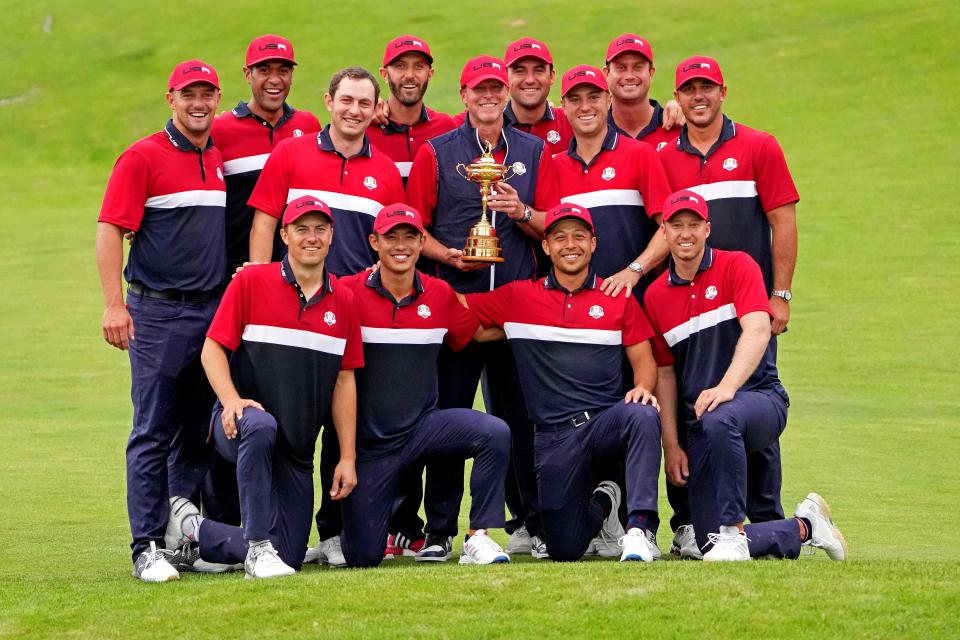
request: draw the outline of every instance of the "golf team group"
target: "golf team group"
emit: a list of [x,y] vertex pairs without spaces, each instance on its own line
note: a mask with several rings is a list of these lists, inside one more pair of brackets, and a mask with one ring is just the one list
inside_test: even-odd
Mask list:
[[[777,375],[777,338],[787,330],[797,252],[796,189],[776,138],[731,120],[722,111],[727,89],[718,60],[694,55],[676,66],[673,98],[663,106],[648,95],[656,69],[650,42],[626,33],[611,40],[602,65],[556,69],[547,44],[527,37],[508,44],[502,58],[483,55],[465,61],[460,78],[461,114],[441,114],[424,103],[435,62],[426,40],[405,34],[387,42],[378,78],[361,66],[335,72],[324,97],[329,125],[287,103],[297,62],[291,41],[269,34],[250,41],[243,66],[250,97],[218,115],[222,92],[215,67],[198,59],[176,64],[166,88],[172,116],[161,130],[130,145],[117,160],[106,188],[97,230],[96,257],[105,300],[103,339],[130,354],[133,427],[126,448],[127,497],[134,577],[149,582],[173,581],[183,572],[244,571],[247,578],[290,576],[310,561],[337,567],[373,567],[403,554],[422,562],[447,562],[461,533],[459,564],[500,564],[521,553],[541,560],[574,561],[589,555],[644,562],[660,560],[658,490],[662,464],[671,511],[672,555],[715,562],[798,557],[804,545],[844,561],[847,546],[823,497],[810,492],[787,518],[781,504],[781,437],[790,400]],[[462,171],[481,159],[507,169],[485,202],[503,260],[482,260],[466,248],[481,217],[481,188]],[[468,458],[470,507],[468,531],[457,532]],[[321,496],[315,513],[314,460],[318,445]],[[488,533],[500,527],[511,536],[503,549]],[[487,412],[472,409],[479,387]],[[558,82],[559,107],[547,101]]]

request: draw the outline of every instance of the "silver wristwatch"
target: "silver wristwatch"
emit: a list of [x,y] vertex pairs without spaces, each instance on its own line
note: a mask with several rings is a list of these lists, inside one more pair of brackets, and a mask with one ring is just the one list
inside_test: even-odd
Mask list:
[[527,223],[532,219],[533,215],[533,210],[528,206],[524,205],[523,213],[521,218],[516,221],[523,223]]
[[792,300],[792,294],[791,290],[787,289],[788,290],[773,290],[772,295],[782,298],[784,301],[789,302]]
[[643,276],[645,272],[644,268],[642,264],[638,262],[631,262],[627,268],[637,274]]

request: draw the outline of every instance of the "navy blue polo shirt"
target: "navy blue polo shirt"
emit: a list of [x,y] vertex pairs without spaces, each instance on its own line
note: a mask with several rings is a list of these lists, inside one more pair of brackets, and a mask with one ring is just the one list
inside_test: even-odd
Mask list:
[[[654,216],[661,213],[663,203],[671,192],[665,173],[655,151],[647,144],[623,135],[615,128],[609,126],[600,151],[587,165],[577,152],[577,140],[573,139],[567,152],[554,157],[560,191],[561,202],[575,204],[590,209],[598,242],[592,265],[601,277],[608,277],[624,269],[644,251],[658,229]],[[647,274],[634,289],[635,296],[642,300],[642,293],[652,280],[652,274]]]
[[383,287],[379,272],[357,274],[338,281],[353,290],[359,310],[365,367],[357,372],[358,400],[357,442],[359,458],[370,459],[395,451],[405,444],[416,422],[427,412],[436,407],[438,397],[437,358],[444,342],[456,352],[469,343],[479,325],[475,317],[463,307],[450,286],[441,280],[419,273],[415,274],[413,290],[399,302]]
[[195,146],[169,120],[163,130],[133,143],[118,159],[109,180],[98,220],[136,233],[136,239],[131,245],[124,276],[128,282],[136,282],[155,290],[207,291],[222,283],[225,270],[224,216],[226,196],[220,151],[214,147],[212,137],[203,150]]
[[[407,203],[421,212],[429,232],[446,247],[463,248],[470,230],[480,219],[482,209],[479,185],[463,178],[456,170],[457,163],[470,164],[482,155],[476,132],[468,118],[462,126],[427,142],[416,155],[407,186]],[[551,157],[542,140],[506,125],[493,154],[496,161],[518,168],[518,173],[507,181],[517,191],[521,201],[538,210],[548,210],[559,203],[555,173]],[[532,278],[535,274],[535,258],[533,242],[510,216],[489,211],[488,218],[498,234],[505,261],[486,269],[464,272],[444,264],[437,265],[437,275],[462,293],[490,290],[515,280]]]
[[[657,335],[653,342],[653,350],[659,366],[675,366],[680,396],[685,403],[690,416],[694,416],[693,408],[701,392],[719,384],[729,367],[742,331],[739,320],[748,313],[760,311],[770,314],[769,302],[758,265],[747,254],[738,251],[728,252],[707,247],[693,281],[684,280],[676,272],[671,258],[668,271],[661,275],[646,291],[644,308]],[[746,391],[768,389],[784,393],[778,377],[772,340],[758,366],[740,390]]]
[[574,291],[568,291],[557,283],[552,272],[542,279],[513,282],[492,292],[467,295],[470,309],[485,327],[503,327],[516,360],[522,389],[530,419],[536,424],[559,424],[585,411],[601,411],[621,401],[623,348],[650,339],[654,334],[635,297],[608,297],[599,290],[603,280],[591,271],[582,287]]
[[[229,112],[222,113],[214,119],[212,133],[221,152],[227,193],[226,214],[227,261],[229,266],[238,266],[249,259],[249,238],[254,211],[247,203],[263,167],[273,148],[281,141],[288,138],[314,134],[321,129],[318,119],[311,113],[295,109],[284,103],[281,118],[273,125],[252,112],[246,102],[241,101]],[[278,233],[274,243],[274,260],[279,260],[286,251]]]
[[708,200],[711,226],[709,245],[717,249],[745,251],[760,265],[768,294],[773,289],[773,263],[770,226],[766,213],[784,205],[797,202],[799,197],[780,146],[772,135],[735,123],[724,115],[721,136],[705,155],[690,144],[685,124],[676,143],[661,149],[659,155],[673,190],[690,189]]
[[327,268],[335,275],[352,275],[369,267],[378,260],[368,241],[376,215],[386,205],[404,201],[405,197],[399,173],[389,157],[371,145],[365,136],[360,152],[347,159],[333,145],[328,126],[316,135],[287,139],[278,144],[267,160],[248,204],[255,209],[263,211],[279,220],[287,203],[300,196],[311,195],[325,202],[333,212],[334,232],[333,242],[326,261]]
[[232,351],[230,366],[232,379],[240,396],[260,402],[278,422],[278,450],[292,463],[305,470],[312,470],[316,441],[321,425],[331,406],[333,390],[340,371],[363,367],[363,357],[358,313],[352,291],[328,275],[319,291],[308,300],[298,285],[286,257],[281,262],[248,266],[235,277],[227,288],[206,336]]
[[373,124],[367,128],[366,134],[374,146],[388,155],[394,162],[405,184],[410,172],[414,158],[422,145],[428,140],[458,127],[452,117],[444,113],[439,113],[421,104],[421,112],[417,122],[411,125],[400,124],[391,120],[384,124]]

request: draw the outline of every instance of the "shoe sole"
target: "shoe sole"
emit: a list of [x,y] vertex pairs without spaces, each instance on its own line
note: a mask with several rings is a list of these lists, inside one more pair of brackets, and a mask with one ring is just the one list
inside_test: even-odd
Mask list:
[[619,562],[644,562],[651,563],[654,561],[652,558],[648,560],[638,555],[631,554],[631,555],[621,558]]
[[448,554],[444,557],[415,557],[415,562],[445,562],[449,560],[451,556]]
[[845,561],[848,556],[848,549],[846,540],[841,531],[837,528],[832,519],[832,514],[829,505],[823,497],[813,492],[807,495],[806,499],[811,501],[817,504],[820,514],[827,519],[833,534],[840,542],[843,552],[843,557],[837,561]]

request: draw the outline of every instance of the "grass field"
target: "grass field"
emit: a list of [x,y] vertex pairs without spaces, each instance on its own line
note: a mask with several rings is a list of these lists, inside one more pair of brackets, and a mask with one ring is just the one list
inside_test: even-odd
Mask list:
[[[596,3],[548,2],[526,6],[496,1],[468,11],[432,0],[397,7],[364,1],[327,6],[296,0],[276,6],[239,1],[198,7],[153,0],[76,3],[50,0],[3,5],[7,71],[0,83],[0,505],[0,637],[569,637],[959,637],[960,565],[953,553],[960,522],[960,449],[956,417],[960,354],[960,285],[956,147],[960,10],[949,0],[894,2],[860,1],[665,3],[625,11]],[[291,103],[319,112],[329,74],[350,63],[376,68],[386,39],[407,30],[428,39],[438,64],[427,101],[438,110],[457,111],[456,81],[462,61],[474,53],[500,53],[513,38],[534,34],[550,44],[561,69],[586,61],[599,62],[610,37],[632,29],[651,37],[659,69],[652,94],[667,99],[676,62],[692,53],[718,56],[730,87],[725,111],[736,119],[778,135],[799,188],[800,254],[790,332],[780,343],[781,374],[794,401],[784,439],[784,503],[788,508],[813,488],[827,496],[850,544],[851,561],[841,566],[818,557],[729,567],[669,561],[646,567],[598,561],[566,565],[526,562],[496,568],[421,567],[404,560],[373,572],[308,569],[293,579],[254,585],[238,576],[193,576],[163,587],[130,579],[122,454],[131,416],[127,356],[106,346],[100,336],[101,300],[93,256],[95,219],[112,162],[128,143],[159,128],[168,116],[162,88],[173,62],[197,55],[219,68],[227,109],[246,95],[239,67],[249,38],[271,30],[292,38],[300,61]]]

